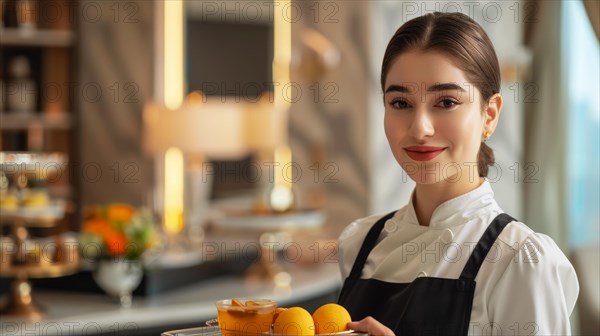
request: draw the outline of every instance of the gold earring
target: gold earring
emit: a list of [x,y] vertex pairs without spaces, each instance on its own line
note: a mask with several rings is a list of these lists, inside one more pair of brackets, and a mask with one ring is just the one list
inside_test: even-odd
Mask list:
[[483,142],[487,142],[485,141],[490,137],[491,133],[490,131],[486,131],[487,132],[484,132],[483,137],[483,139],[484,137]]

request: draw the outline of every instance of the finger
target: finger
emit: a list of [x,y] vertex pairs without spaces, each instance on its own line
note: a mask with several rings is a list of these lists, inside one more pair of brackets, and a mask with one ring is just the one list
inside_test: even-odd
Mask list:
[[361,330],[361,326],[360,322],[356,321],[355,322],[351,322],[347,324],[347,329],[350,329],[356,331],[364,332],[367,330]]
[[394,335],[393,331],[371,317],[367,317],[360,321],[356,321],[348,323],[347,328],[355,331],[368,333],[370,335],[378,335],[376,336],[384,335],[388,336],[390,335]]
[[363,320],[350,322],[347,324],[347,328],[350,329],[361,332],[367,332],[369,331],[370,321],[368,318],[364,318]]

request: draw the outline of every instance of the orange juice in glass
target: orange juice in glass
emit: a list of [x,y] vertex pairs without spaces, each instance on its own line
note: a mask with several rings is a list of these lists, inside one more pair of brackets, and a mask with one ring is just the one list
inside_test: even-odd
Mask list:
[[269,332],[271,328],[273,317],[277,304],[275,300],[264,299],[246,300],[228,299],[215,302],[218,312],[218,320],[220,329],[223,334],[253,335],[262,333]]

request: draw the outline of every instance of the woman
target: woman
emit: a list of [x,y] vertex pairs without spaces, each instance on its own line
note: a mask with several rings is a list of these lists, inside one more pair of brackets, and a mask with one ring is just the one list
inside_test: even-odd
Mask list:
[[485,143],[497,126],[502,106],[499,65],[492,43],[481,27],[467,16],[459,13],[433,13],[409,21],[399,28],[389,43],[384,56],[381,78],[385,107],[384,129],[391,149],[398,163],[416,183],[410,202],[399,210],[384,216],[372,216],[355,221],[342,232],[339,240],[341,270],[346,279],[338,302],[346,307],[355,321],[348,325],[352,329],[376,335],[459,335],[476,334],[517,335],[521,334],[554,335],[570,335],[569,319],[579,291],[577,277],[570,263],[550,237],[534,232],[525,225],[504,213],[495,200],[491,186],[485,178],[494,160],[493,152]]

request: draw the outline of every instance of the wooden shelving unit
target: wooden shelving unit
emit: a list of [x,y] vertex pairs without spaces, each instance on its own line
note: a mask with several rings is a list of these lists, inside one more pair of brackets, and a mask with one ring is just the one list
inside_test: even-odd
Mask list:
[[69,47],[73,45],[75,41],[75,35],[72,31],[45,29],[37,29],[29,31],[17,28],[0,28],[0,38],[3,46],[13,46],[36,47]]
[[64,130],[66,131],[71,129],[73,125],[73,119],[70,113],[64,112],[51,113],[37,112],[24,114],[15,112],[0,112],[0,121],[1,129],[6,131],[11,130],[29,130],[38,127],[47,130]]
[[[70,164],[77,162],[77,109],[75,105],[77,91],[74,87],[76,79],[76,47],[77,39],[75,18],[65,13],[76,13],[78,1],[58,0],[52,2],[52,6],[60,6],[62,15],[58,17],[45,15],[30,15],[38,20],[33,28],[20,26],[15,13],[19,0],[5,0],[1,27],[0,25],[0,78],[3,82],[4,106],[0,106],[0,152],[11,152],[58,153],[65,156]],[[11,74],[11,62],[18,57],[25,57],[28,61],[30,69],[29,79],[34,83],[36,99],[35,108],[28,112],[17,111],[8,104],[8,95],[14,94],[15,81]],[[76,201],[77,175],[70,171],[64,171],[60,178],[48,183],[48,191],[51,196],[65,200],[67,204],[66,222],[74,229],[75,210],[79,208]],[[32,13],[48,13],[47,1],[34,1],[36,7],[29,11]]]

